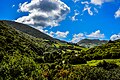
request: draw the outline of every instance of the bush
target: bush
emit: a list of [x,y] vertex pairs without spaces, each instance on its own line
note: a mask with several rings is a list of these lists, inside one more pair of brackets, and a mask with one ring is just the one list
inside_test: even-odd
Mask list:
[[23,80],[29,80],[31,78],[35,79],[35,80],[39,78],[42,78],[40,74],[41,74],[40,70],[41,71],[39,67],[33,60],[33,59],[25,57],[26,56],[19,56],[21,55],[17,56],[18,55],[14,56],[10,56],[8,57],[6,56],[4,60],[4,62],[3,60],[0,64],[0,75],[1,79],[6,80],[10,80],[8,79],[13,80],[18,80],[16,79]]
[[114,63],[106,62],[104,59],[103,62],[99,62],[97,65],[97,67],[101,67],[107,70],[111,69],[119,67],[118,66],[118,65]]

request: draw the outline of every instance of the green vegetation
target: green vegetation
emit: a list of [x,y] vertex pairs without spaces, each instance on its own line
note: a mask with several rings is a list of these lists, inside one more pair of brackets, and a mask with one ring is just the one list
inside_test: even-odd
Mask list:
[[3,22],[18,30],[33,36],[39,38],[41,38],[49,40],[53,40],[55,39],[41,32],[40,31],[33,28],[27,25],[18,23],[17,22],[9,21],[5,21]]
[[114,63],[120,66],[120,59],[104,59],[102,60],[95,60],[87,61],[87,65],[92,66],[97,66],[97,64],[104,61],[105,60],[107,62]]
[[[49,39],[32,36],[22,31],[10,26],[4,21],[0,21],[0,80],[98,80],[119,80],[120,78],[120,58],[119,60],[120,54],[120,40],[112,41],[110,41],[106,44],[92,48],[85,48],[72,43],[62,42],[58,40],[51,40]],[[10,24],[14,24],[14,22]]]

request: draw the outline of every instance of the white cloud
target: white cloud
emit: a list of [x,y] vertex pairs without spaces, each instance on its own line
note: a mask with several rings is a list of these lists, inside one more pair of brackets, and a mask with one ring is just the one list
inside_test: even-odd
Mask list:
[[71,0],[75,3],[79,1],[81,0],[79,0]]
[[12,8],[16,7],[14,6],[16,5],[12,5]]
[[91,2],[92,4],[101,6],[103,3],[108,2],[113,2],[115,0],[91,0]]
[[85,2],[81,2],[81,4],[91,4],[87,1],[83,1]]
[[100,9],[103,3],[114,2],[116,0],[93,0],[87,1],[88,0],[84,1],[81,1],[81,4],[84,5],[84,8],[82,12],[84,12],[80,15],[83,15],[86,10],[90,16],[91,14],[91,16],[95,14],[96,13],[98,13],[98,9]]
[[26,2],[22,4],[20,2],[19,6],[19,10],[17,11],[22,12],[28,12],[29,14],[28,16],[24,16],[17,19],[16,22],[18,22],[30,25],[36,27],[41,27],[43,28],[49,26],[54,27],[52,26],[57,26],[60,24],[58,23],[65,19],[67,14],[70,12],[70,8],[63,2],[59,0],[31,0],[31,2],[30,3]]
[[115,15],[115,18],[119,18],[120,16],[120,7],[115,13],[114,17]]
[[55,34],[52,30],[48,35],[52,37],[54,37],[54,33]]
[[57,38],[66,38],[69,33],[69,31],[63,32],[57,31],[55,34]]
[[57,38],[62,38],[60,39],[65,38],[66,38],[69,33],[69,31],[64,32],[58,31],[56,32],[45,30],[44,29],[40,27],[37,27],[35,28],[42,32],[52,37]]
[[91,0],[91,3],[95,5],[102,5],[104,2],[104,0]]
[[86,35],[88,38],[96,38],[101,39],[99,38],[104,38],[106,36],[103,34],[101,34],[100,30],[97,30],[97,31],[90,33],[92,34]]
[[73,40],[72,38],[71,42],[76,43],[80,41],[80,40],[85,38],[83,33],[78,33],[80,34],[74,34],[73,36]]
[[83,33],[75,34],[74,34],[72,39],[71,42],[76,43],[83,39],[87,38],[94,39],[102,39],[106,36],[103,34],[101,34],[100,30],[96,30],[98,31],[92,32],[92,33],[88,35]]
[[115,40],[120,39],[120,32],[119,34],[115,34],[110,37],[110,40],[114,41]]
[[40,27],[36,27],[36,29],[52,37],[54,37],[54,34],[56,34],[52,31],[48,32],[48,30],[44,30],[44,29]]
[[[90,5],[91,3],[87,1],[84,1],[80,3],[85,6],[84,7],[82,11],[82,14],[81,15],[83,15],[86,10],[90,16],[91,15],[91,16],[94,15],[94,12],[96,12],[98,10],[95,8],[95,9],[91,9],[94,8],[93,6]],[[94,12],[93,11],[94,10]],[[96,11],[95,11],[96,10]]]
[[97,14],[98,12],[98,11],[95,7],[94,10]]
[[74,11],[74,16],[71,17],[72,22],[73,21],[77,21],[79,19],[76,19],[76,16],[79,15],[79,11],[75,10]]
[[85,6],[82,12],[83,12],[87,11],[89,15],[91,15],[92,17],[93,13],[91,10],[91,6],[90,8],[89,5],[85,5]]

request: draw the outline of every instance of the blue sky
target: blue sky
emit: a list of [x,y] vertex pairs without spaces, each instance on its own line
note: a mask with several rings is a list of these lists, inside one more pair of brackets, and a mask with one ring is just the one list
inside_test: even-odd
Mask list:
[[67,41],[76,43],[77,42],[82,39],[86,38],[95,39],[102,39],[109,40],[109,39],[113,40],[120,39],[120,1],[118,0],[2,0],[0,4],[0,20],[13,20],[22,23],[30,25],[35,28],[55,38],[56,38]]

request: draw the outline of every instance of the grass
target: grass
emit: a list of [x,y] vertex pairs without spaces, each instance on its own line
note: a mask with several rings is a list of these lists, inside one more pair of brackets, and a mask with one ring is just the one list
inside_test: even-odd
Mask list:
[[120,59],[104,59],[102,60],[95,60],[87,61],[87,65],[92,66],[96,66],[98,63],[103,61],[104,60],[107,62],[110,62],[115,63],[120,66]]
[[95,60],[87,61],[87,63],[86,64],[82,64],[72,65],[75,66],[87,65],[92,66],[97,66],[98,63],[103,61],[104,60],[107,62],[111,62],[116,64],[120,66],[120,59],[103,59],[101,60]]

